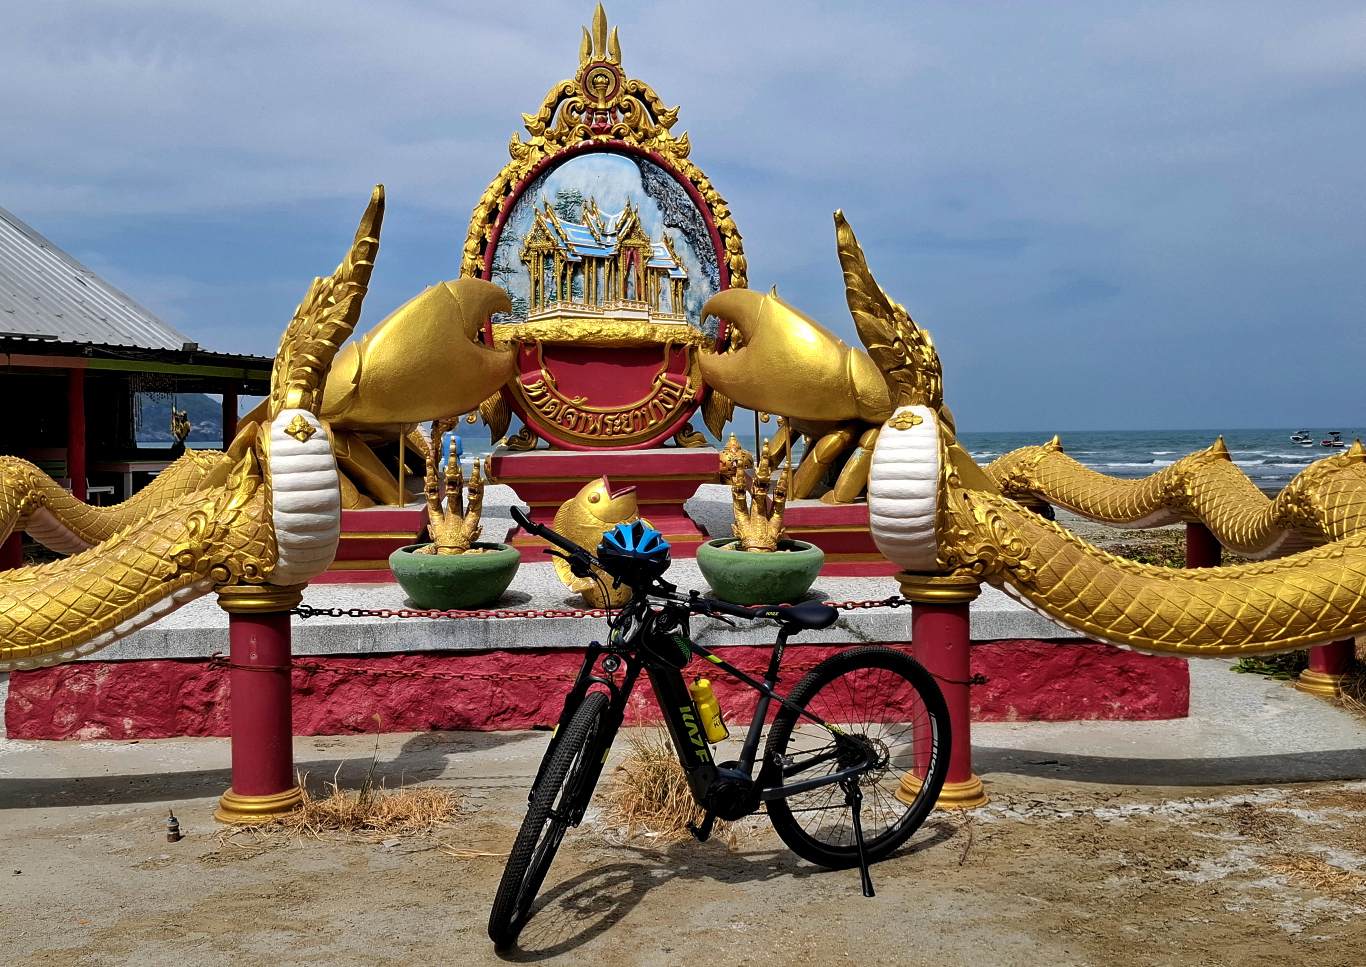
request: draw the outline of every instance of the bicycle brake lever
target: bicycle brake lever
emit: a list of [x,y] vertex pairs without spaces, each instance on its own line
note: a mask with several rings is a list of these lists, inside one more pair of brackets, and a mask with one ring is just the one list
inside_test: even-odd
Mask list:
[[563,560],[568,564],[571,572],[575,576],[581,578],[588,578],[592,576],[592,568],[578,557],[551,548],[543,549],[544,554]]

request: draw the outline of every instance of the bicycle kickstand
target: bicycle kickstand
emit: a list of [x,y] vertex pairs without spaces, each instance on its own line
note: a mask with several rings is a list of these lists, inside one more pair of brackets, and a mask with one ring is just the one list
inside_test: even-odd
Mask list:
[[864,839],[861,822],[861,808],[863,797],[858,781],[854,780],[846,786],[846,802],[851,809],[853,829],[857,850],[863,897],[870,898],[875,896],[865,850]]
[[715,814],[711,810],[707,810],[700,825],[695,825],[689,821],[686,827],[698,842],[706,842],[711,835],[716,818]]

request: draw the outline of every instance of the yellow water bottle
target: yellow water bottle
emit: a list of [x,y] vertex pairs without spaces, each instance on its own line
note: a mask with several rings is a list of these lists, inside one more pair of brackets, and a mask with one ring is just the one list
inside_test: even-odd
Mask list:
[[720,706],[708,679],[702,678],[694,682],[689,689],[692,698],[708,741],[713,744],[726,740],[729,734],[723,718]]

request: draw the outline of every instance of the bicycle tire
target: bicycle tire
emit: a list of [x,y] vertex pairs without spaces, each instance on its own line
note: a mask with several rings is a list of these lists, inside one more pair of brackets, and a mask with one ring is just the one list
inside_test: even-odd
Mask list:
[[489,937],[500,950],[513,943],[530,917],[531,909],[569,823],[566,817],[586,805],[593,792],[592,786],[583,787],[586,775],[595,775],[593,756],[601,756],[602,729],[609,706],[608,695],[595,691],[585,697],[558,741],[533,796],[511,851],[493,903],[488,926]]
[[[931,675],[910,656],[883,646],[864,646],[835,654],[810,670],[788,696],[792,704],[871,742],[876,738],[888,754],[881,771],[871,770],[860,781],[864,804],[865,851],[870,862],[885,858],[907,841],[921,825],[933,807],[947,775],[951,742],[949,715],[942,693]],[[858,852],[839,782],[789,798],[769,800],[767,810],[773,827],[785,844],[801,857],[820,866],[836,869],[857,865]],[[829,733],[785,705],[776,716],[766,744],[766,756],[787,757],[796,727],[830,746]],[[886,715],[903,716],[909,714],[909,723],[893,717],[890,724],[912,729],[910,738],[900,746],[887,746],[887,739],[872,734],[872,726],[886,726]],[[919,771],[919,787],[909,805],[895,795],[902,774],[913,766]],[[815,831],[807,829],[797,813],[824,812],[844,818],[823,837],[824,817]],[[879,830],[881,821],[868,813],[870,808],[896,817]],[[873,705],[882,700],[884,708],[855,709],[865,695]],[[903,747],[908,753],[906,762],[899,761]],[[834,771],[840,764],[832,760],[829,771]],[[847,829],[847,837],[835,837]]]

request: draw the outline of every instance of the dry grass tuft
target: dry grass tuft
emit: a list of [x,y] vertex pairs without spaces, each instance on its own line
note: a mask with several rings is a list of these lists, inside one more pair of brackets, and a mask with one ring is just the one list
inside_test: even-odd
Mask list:
[[291,836],[321,839],[331,834],[371,841],[379,841],[397,834],[429,833],[443,826],[450,825],[460,812],[460,797],[449,789],[426,787],[403,787],[393,790],[377,787],[367,781],[358,791],[343,790],[334,782],[328,784],[326,796],[314,797],[305,788],[303,801],[298,809],[282,816],[272,824]]
[[[262,824],[224,827],[216,833],[220,850],[230,845],[247,851],[252,855],[305,839],[320,841],[378,843],[394,847],[396,838],[428,836],[440,829],[451,827],[462,809],[458,793],[448,789],[405,786],[391,791],[375,783],[373,763],[371,770],[358,790],[343,790],[334,777],[321,796],[311,794],[302,775],[303,800],[298,808]],[[425,848],[442,847],[448,844],[434,843]]]
[[1359,664],[1356,668],[1349,672],[1341,683],[1341,693],[1338,700],[1342,706],[1352,713],[1366,719],[1366,667]]
[[[667,733],[660,729],[639,729],[628,734],[626,752],[603,796],[602,820],[605,824],[623,830],[627,836],[640,834],[657,838],[663,842],[680,841],[689,838],[688,823],[700,823],[704,815],[693,799],[684,773]],[[734,824],[717,820],[712,836],[722,839],[731,849],[737,845],[738,837]]]
[[1307,856],[1298,856],[1268,865],[1269,870],[1285,876],[1292,881],[1325,893],[1340,894],[1356,894],[1366,891],[1366,874],[1336,867],[1317,857]]

